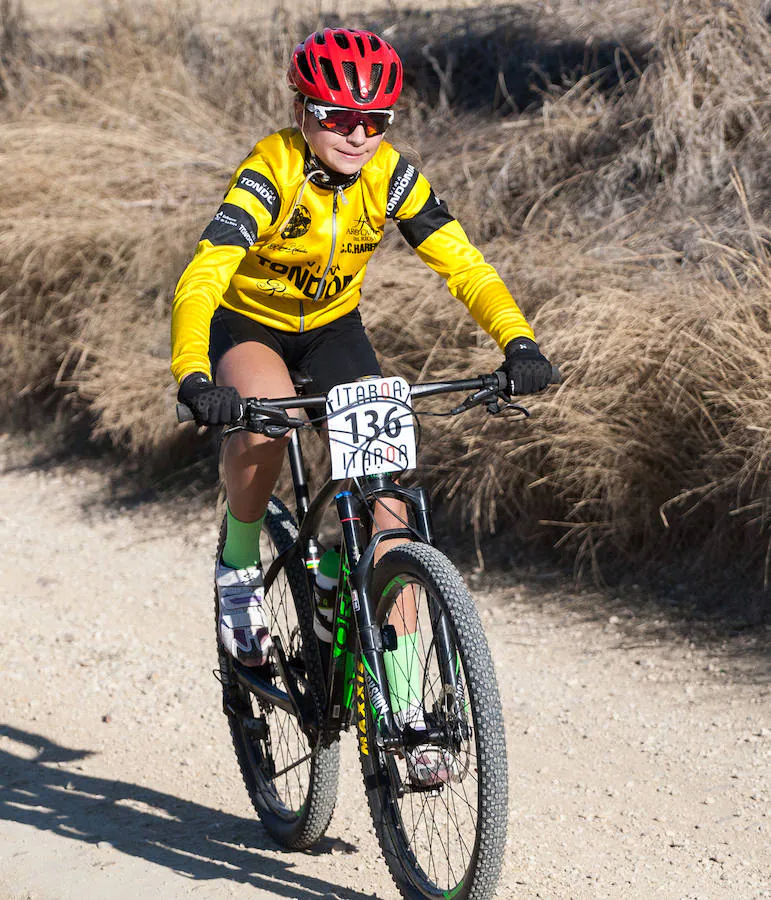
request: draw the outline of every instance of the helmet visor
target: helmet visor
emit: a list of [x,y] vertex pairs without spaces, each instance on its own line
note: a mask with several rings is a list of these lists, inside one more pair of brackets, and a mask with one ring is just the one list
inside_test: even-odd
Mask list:
[[343,136],[351,135],[359,124],[363,126],[366,137],[370,138],[384,133],[394,119],[394,110],[375,110],[363,111],[344,107],[326,106],[306,101],[305,108],[314,115],[321,128]]

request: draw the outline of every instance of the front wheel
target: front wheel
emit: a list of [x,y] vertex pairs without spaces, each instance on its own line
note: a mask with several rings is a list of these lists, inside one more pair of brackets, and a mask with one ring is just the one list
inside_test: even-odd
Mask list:
[[[403,753],[386,753],[380,749],[369,703],[359,703],[360,756],[372,819],[387,864],[403,898],[492,898],[500,873],[505,845],[507,814],[507,769],[503,717],[493,664],[475,605],[459,573],[445,556],[427,544],[404,544],[386,553],[374,569],[372,593],[379,625],[391,624],[408,649],[393,658],[405,669],[398,677],[389,674],[391,706],[401,711],[400,723],[421,718],[421,725],[442,737],[415,749],[424,758],[442,760],[437,777],[423,778],[406,744]],[[360,665],[359,697],[366,694]]]
[[[265,828],[280,845],[293,850],[309,849],[323,836],[329,824],[336,803],[339,763],[339,744],[312,746],[294,716],[271,704],[257,699],[239,683],[235,675],[232,658],[223,647],[217,634],[217,645],[224,703],[236,755],[250,799]],[[323,676],[313,633],[313,610],[302,560],[292,556],[267,591],[263,602],[271,633],[280,637],[286,652],[288,664],[299,678],[301,690],[313,693],[320,705],[323,695]],[[273,496],[269,503],[261,538],[262,565],[266,571],[278,554],[290,547],[297,536],[297,527],[291,514],[279,499]],[[271,663],[257,670],[262,677],[274,681],[277,688],[285,688],[275,665]],[[218,558],[224,545],[226,522],[222,522]],[[217,603],[215,590],[215,621]]]

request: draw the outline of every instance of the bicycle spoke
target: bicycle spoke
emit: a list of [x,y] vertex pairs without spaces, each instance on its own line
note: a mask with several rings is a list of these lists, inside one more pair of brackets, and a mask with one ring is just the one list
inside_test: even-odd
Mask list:
[[[410,617],[415,629],[414,656],[401,656],[405,664],[395,672],[409,686],[411,706],[417,701],[427,732],[443,736],[404,750],[406,757],[362,757],[363,772],[375,774],[368,794],[378,835],[390,869],[405,896],[436,898],[455,896],[488,898],[500,871],[505,837],[505,742],[492,664],[472,600],[456,571],[438,551],[426,545],[407,544],[386,553],[376,569],[372,587],[382,616],[404,634]],[[377,779],[378,764],[390,777]],[[420,698],[412,696],[420,683]],[[393,787],[400,782],[404,790]],[[411,611],[406,596],[412,599]]]
[[[255,808],[266,828],[279,843],[290,849],[308,849],[324,834],[331,818],[336,798],[339,748],[321,748],[314,753],[295,716],[244,691],[241,705],[228,716],[234,746],[246,787]],[[304,654],[304,636],[312,633],[311,605],[307,593],[307,580],[299,557],[290,558],[266,591],[263,603],[271,634],[279,636],[302,693],[312,692],[313,672],[320,683],[321,672],[310,668]],[[272,497],[263,529],[260,551],[263,568],[267,570],[278,555],[290,546],[297,533],[296,526],[284,505]],[[265,733],[257,740],[246,724],[250,718],[260,718],[265,724]],[[267,675],[277,687],[286,690],[276,666],[272,664]],[[220,661],[226,673],[230,662],[220,646]]]

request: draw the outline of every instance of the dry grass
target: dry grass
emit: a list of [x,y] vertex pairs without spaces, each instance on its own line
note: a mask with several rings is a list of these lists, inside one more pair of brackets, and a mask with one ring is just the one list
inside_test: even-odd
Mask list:
[[[533,400],[528,423],[471,418],[426,420],[424,460],[431,481],[479,536],[494,527],[557,543],[579,569],[678,563],[712,579],[729,568],[767,598],[771,560],[771,361],[768,146],[771,49],[768,24],[758,4],[712,0],[587,4],[564,2],[424,11],[401,7],[387,14],[391,38],[405,56],[410,77],[394,141],[419,155],[423,169],[508,281],[567,380],[559,390]],[[17,6],[0,7],[0,115],[2,122],[0,233],[0,410],[7,421],[23,421],[34,405],[64,415],[87,411],[95,438],[108,439],[135,460],[158,461],[182,440],[172,417],[174,387],[168,374],[168,309],[173,287],[235,164],[259,136],[288,122],[288,96],[282,85],[284,62],[295,40],[326,18],[315,10],[303,22],[279,7],[268,24],[212,25],[182,8],[117,6],[109,19],[80,30],[31,31]],[[433,276],[391,234],[372,264],[364,313],[387,368],[410,376],[439,377],[493,368],[499,355]],[[406,303],[412,315],[395,331],[393,313]],[[379,29],[387,18],[371,12],[365,23]]]

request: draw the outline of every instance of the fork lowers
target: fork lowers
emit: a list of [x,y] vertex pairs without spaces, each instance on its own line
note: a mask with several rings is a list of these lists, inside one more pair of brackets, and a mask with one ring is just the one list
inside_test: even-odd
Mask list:
[[[344,543],[351,567],[350,576],[352,602],[357,621],[360,645],[369,699],[375,713],[379,735],[384,746],[395,749],[401,742],[400,732],[396,725],[391,707],[387,699],[387,677],[383,661],[383,648],[381,628],[375,620],[372,605],[368,600],[368,589],[360,564],[366,531],[362,524],[358,503],[349,491],[343,491],[335,497],[343,535]],[[363,570],[368,571],[367,559]]]

